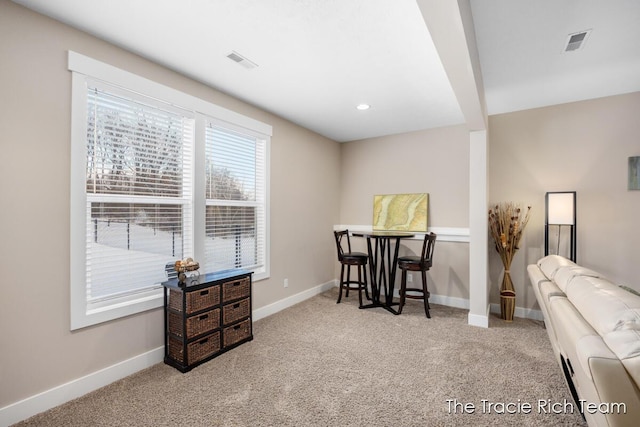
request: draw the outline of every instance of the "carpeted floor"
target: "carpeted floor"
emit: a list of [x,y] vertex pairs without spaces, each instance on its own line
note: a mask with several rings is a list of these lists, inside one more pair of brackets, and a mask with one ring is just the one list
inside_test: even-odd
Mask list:
[[[164,364],[159,364],[87,395],[22,422],[18,426],[418,426],[586,426],[577,410],[571,412],[573,401],[556,362],[542,322],[520,319],[508,324],[492,316],[488,330],[467,325],[467,311],[432,304],[431,319],[425,318],[421,301],[410,301],[400,317],[381,309],[358,310],[355,295],[336,305],[337,293],[335,289],[254,323],[254,340],[220,356],[184,374]],[[562,409],[559,413],[548,413],[549,402]],[[548,405],[539,408],[540,400]]]

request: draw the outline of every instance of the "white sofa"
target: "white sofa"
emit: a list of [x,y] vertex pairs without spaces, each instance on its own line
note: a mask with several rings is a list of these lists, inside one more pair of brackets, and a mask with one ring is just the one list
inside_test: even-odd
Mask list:
[[546,328],[556,357],[575,400],[571,405],[577,410],[581,410],[589,426],[640,426],[640,296],[611,282],[598,273],[580,266],[565,258],[555,255],[542,258],[536,264],[528,265],[528,274],[543,315]]

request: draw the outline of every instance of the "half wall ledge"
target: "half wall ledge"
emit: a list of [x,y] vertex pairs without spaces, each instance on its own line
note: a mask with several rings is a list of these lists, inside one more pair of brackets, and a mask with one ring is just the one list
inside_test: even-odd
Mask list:
[[[441,227],[429,227],[427,232],[433,232],[437,234],[438,241],[447,242],[456,242],[469,243],[470,239],[470,235],[469,228]],[[372,225],[334,225],[333,230],[342,230],[347,229],[350,231],[359,231],[363,232],[372,231]],[[423,241],[425,233],[416,233],[412,240],[418,240]]]

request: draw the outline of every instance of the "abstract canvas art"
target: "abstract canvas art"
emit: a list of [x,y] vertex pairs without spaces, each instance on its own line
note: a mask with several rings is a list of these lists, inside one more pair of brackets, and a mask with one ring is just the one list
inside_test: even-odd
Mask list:
[[411,194],[374,195],[373,218],[373,230],[379,230],[407,231],[418,232],[427,232],[427,226],[428,193],[415,193]]

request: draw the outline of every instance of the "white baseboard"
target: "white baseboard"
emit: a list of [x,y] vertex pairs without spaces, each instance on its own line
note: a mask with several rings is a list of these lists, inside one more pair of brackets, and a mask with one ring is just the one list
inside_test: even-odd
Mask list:
[[470,304],[468,299],[456,297],[451,297],[442,295],[430,294],[429,301],[435,304],[438,304],[456,308],[466,309],[470,309]]
[[[432,295],[429,297],[430,302],[456,308],[466,309],[470,309],[470,303],[468,299],[456,297],[451,297],[439,295]],[[468,316],[468,325],[486,328],[489,328],[489,320],[488,316],[489,312],[489,308],[488,306],[486,315],[480,315],[469,313]]]
[[[91,392],[118,380],[159,363],[164,360],[164,347],[160,347],[64,384],[14,403],[0,409],[0,427],[6,427]],[[273,314],[335,287],[337,282],[333,280],[253,311],[253,320],[255,321]]]
[[337,280],[333,280],[278,301],[269,305],[260,308],[253,311],[253,321],[256,321],[276,313],[301,302],[314,296],[322,293],[332,288],[337,286]]
[[[457,308],[466,309],[470,309],[470,304],[469,299],[457,297],[452,297],[444,295],[431,294],[429,300],[432,303]],[[487,314],[483,315],[469,314],[468,320],[470,325],[488,328],[489,313],[500,313],[500,304],[490,304],[487,308]],[[527,309],[520,307],[515,308],[514,316],[517,317],[542,321],[544,320],[541,310]],[[398,289],[394,289],[394,297],[399,298]],[[338,282],[337,280],[336,280],[336,287]]]
[[487,328],[489,327],[489,319],[488,315],[480,315],[469,313],[468,316],[468,323],[469,325],[478,327]]
[[[526,309],[521,307],[516,307],[514,313],[514,317],[517,317],[529,319],[543,321],[544,319],[542,312],[539,310],[530,309]],[[499,314],[501,311],[500,304],[491,304],[491,312]]]
[[164,347],[160,347],[87,375],[12,404],[0,409],[0,426],[4,427],[18,422],[79,397],[162,361],[164,357]]
[[[431,294],[429,300],[433,303],[456,308],[467,309],[471,307],[468,299],[456,297],[452,297],[441,295]],[[470,325],[488,328],[488,323],[489,313],[500,313],[500,304],[490,304],[485,315],[469,314],[468,320]],[[520,307],[515,308],[514,316],[517,317],[542,321],[544,320],[541,310],[527,309]],[[396,290],[393,294],[397,297],[399,297]]]
[[[431,294],[429,300],[432,303],[457,308],[466,309],[470,309],[470,303],[468,299],[464,298],[447,296],[445,295]],[[500,313],[500,304],[490,304],[487,308],[487,314],[485,315],[469,314],[468,320],[470,325],[488,328],[489,313]],[[517,317],[535,320],[544,320],[541,310],[527,309],[520,307],[515,308],[514,316]],[[394,289],[394,297],[399,298],[398,289]],[[338,280],[335,281],[337,287]]]

